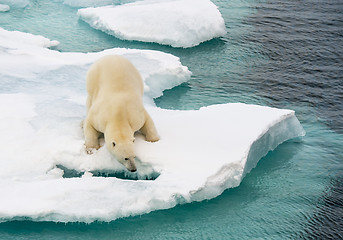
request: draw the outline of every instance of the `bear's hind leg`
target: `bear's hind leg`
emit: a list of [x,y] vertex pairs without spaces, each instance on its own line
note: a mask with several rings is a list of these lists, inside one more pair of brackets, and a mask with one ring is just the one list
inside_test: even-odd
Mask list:
[[99,144],[99,139],[100,133],[96,130],[94,128],[86,119],[84,122],[84,131],[85,141],[86,151],[89,155],[90,154],[92,153],[92,149],[99,149],[100,145]]
[[143,126],[140,130],[145,136],[146,140],[151,142],[155,142],[159,140],[160,138],[158,134],[155,126],[153,121],[148,113],[145,110],[145,122]]

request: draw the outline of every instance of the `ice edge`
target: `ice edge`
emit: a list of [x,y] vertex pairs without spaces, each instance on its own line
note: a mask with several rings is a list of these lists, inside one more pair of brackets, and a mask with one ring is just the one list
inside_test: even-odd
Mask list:
[[[284,142],[297,137],[305,136],[306,133],[301,124],[295,115],[295,112],[291,110],[290,113],[285,115],[281,120],[274,123],[270,126],[266,127],[266,129],[251,145],[246,155],[242,158],[240,163],[230,163],[224,166],[215,174],[209,177],[203,187],[195,191],[191,192],[191,197],[190,202],[195,201],[200,201],[212,199],[222,194],[227,189],[238,187],[248,173],[257,166],[257,164],[262,158],[275,149]],[[241,169],[235,165],[242,165]],[[219,181],[221,184],[217,185]]]

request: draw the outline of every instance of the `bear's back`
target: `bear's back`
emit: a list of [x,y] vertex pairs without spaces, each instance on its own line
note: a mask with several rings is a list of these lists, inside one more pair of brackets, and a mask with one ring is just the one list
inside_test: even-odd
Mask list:
[[98,94],[108,96],[108,94],[128,94],[133,97],[132,95],[135,94],[141,98],[143,95],[144,88],[142,79],[138,71],[129,60],[121,56],[115,55],[108,55],[100,59],[91,66],[87,74],[87,92],[95,98]]

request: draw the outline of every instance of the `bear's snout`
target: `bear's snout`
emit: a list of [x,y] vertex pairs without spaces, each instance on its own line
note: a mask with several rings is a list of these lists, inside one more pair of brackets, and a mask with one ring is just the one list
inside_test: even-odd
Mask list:
[[137,170],[137,168],[135,162],[135,157],[125,157],[124,160],[123,164],[127,169],[128,171],[132,172],[136,172]]

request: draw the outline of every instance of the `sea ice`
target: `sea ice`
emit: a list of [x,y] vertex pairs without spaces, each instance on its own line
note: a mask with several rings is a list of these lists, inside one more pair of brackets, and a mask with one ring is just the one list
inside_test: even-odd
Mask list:
[[78,15],[91,26],[124,40],[135,40],[147,42],[154,42],[175,47],[193,47],[201,43],[226,34],[224,21],[217,7],[209,0],[145,0],[118,6],[108,6],[96,8],[79,9]]
[[[208,106],[199,110],[181,111],[160,109],[154,105],[152,97],[162,94],[163,89],[174,86],[188,79],[190,74],[186,67],[182,66],[178,58],[161,52],[120,49],[112,49],[97,53],[62,53],[42,47],[41,43],[20,41],[9,32],[3,31],[0,40],[0,75],[2,79],[0,89],[0,130],[2,134],[0,141],[1,150],[0,163],[0,188],[4,193],[0,199],[0,221],[18,219],[47,220],[67,222],[74,221],[90,222],[96,220],[108,221],[123,217],[147,213],[153,210],[171,208],[177,204],[213,198],[222,193],[225,189],[238,186],[244,177],[257,163],[259,159],[281,143],[291,138],[303,135],[304,131],[292,110],[284,110],[260,106],[236,103]],[[85,74],[90,64],[103,55],[111,53],[120,54],[130,59],[142,73],[146,87],[146,106],[154,121],[161,137],[160,141],[153,143],[146,142],[141,134],[136,134],[137,173],[128,173],[109,153],[104,146],[91,155],[85,153],[83,136],[80,124],[85,115]],[[138,180],[122,179],[118,177],[96,177],[94,172],[114,173]],[[79,177],[65,178],[67,169],[82,173]],[[9,46],[8,39],[12,37],[13,42]]]

